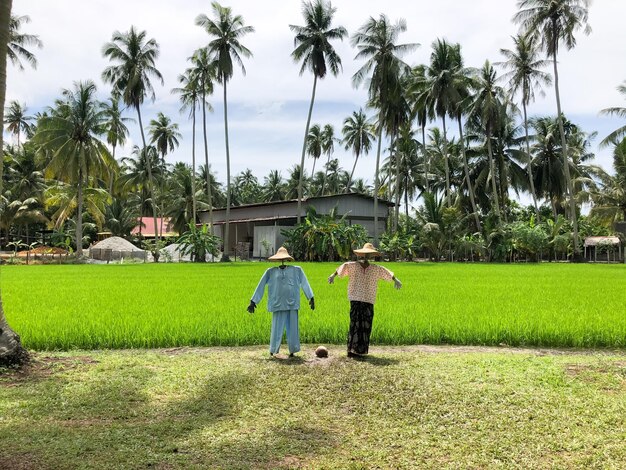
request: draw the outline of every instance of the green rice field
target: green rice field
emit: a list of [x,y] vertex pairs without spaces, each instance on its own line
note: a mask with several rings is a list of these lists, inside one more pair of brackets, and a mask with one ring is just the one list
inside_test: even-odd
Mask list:
[[[26,347],[35,350],[53,350],[266,344],[269,340],[271,314],[266,312],[265,298],[253,316],[245,311],[260,276],[270,264],[262,263],[197,264],[67,265],[3,266],[1,270],[2,297],[8,322],[21,336]],[[385,263],[403,281],[404,287],[398,292],[388,283],[380,282],[372,338],[374,344],[440,344],[626,348],[626,265],[519,264],[515,265],[471,264]],[[325,281],[338,265],[331,263],[301,263],[315,292],[316,310],[312,312],[304,301],[300,313],[300,338],[303,343],[339,344],[344,343],[349,321],[346,279],[337,279],[332,286]]]

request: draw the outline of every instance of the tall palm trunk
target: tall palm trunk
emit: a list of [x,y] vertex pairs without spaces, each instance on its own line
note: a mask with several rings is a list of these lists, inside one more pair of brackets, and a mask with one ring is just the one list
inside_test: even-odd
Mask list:
[[426,192],[429,192],[429,179],[428,175],[429,171],[429,161],[426,148],[425,141],[425,124],[421,124],[422,138],[422,147],[424,163],[424,187]]
[[77,248],[76,253],[78,258],[82,258],[83,254],[82,248],[82,244],[83,228],[82,223],[83,201],[83,177],[82,168],[79,168],[77,191],[77,205],[76,228],[76,246]]
[[471,181],[467,159],[465,149],[465,145],[461,120],[459,115],[457,121],[458,119],[459,138],[461,146],[461,150],[465,175],[465,177],[471,204],[477,229],[478,232],[482,231],[477,205],[476,205],[473,187]]
[[451,192],[450,185],[450,179],[449,160],[447,140],[447,130],[446,125],[445,112],[442,118],[443,120],[443,132],[444,140],[443,138],[444,152],[445,169],[446,187],[446,206],[450,207]]
[[224,112],[225,134],[226,155],[227,177],[227,196],[226,215],[224,237],[224,250],[222,258],[222,261],[230,261],[229,252],[230,254],[229,241],[229,230],[230,216],[231,194],[230,167],[230,157],[229,150],[228,129],[227,106],[227,81],[225,75],[223,76],[224,94]]
[[527,163],[527,169],[529,180],[530,186],[530,190],[533,200],[533,202],[537,219],[537,222],[540,222],[540,213],[538,207],[537,198],[535,189],[534,184],[534,180],[532,170],[532,160],[531,156],[529,139],[528,126],[527,112],[526,103],[525,99],[522,99],[523,111],[524,116],[525,138],[526,147],[528,160]]
[[[20,337],[9,326],[6,321],[4,313],[0,290],[0,365],[5,365],[20,364],[24,362],[28,359],[28,354],[21,344]],[[12,0],[7,0],[0,3],[0,122],[4,122],[4,108],[6,88],[6,67],[7,47],[9,39],[9,24],[12,4]],[[2,194],[3,188],[3,159],[0,159],[0,194]],[[0,149],[3,148],[3,135],[0,131]]]
[[315,173],[315,169],[317,158],[314,157],[313,160],[312,175],[316,174]]
[[377,150],[375,169],[374,199],[374,228],[373,232],[374,236],[374,243],[377,247],[378,243],[378,195],[380,186],[379,175],[379,169],[381,149],[382,140],[383,122],[383,110],[381,105],[379,117],[379,122]]
[[394,129],[394,133],[392,138],[391,149],[395,152],[396,170],[395,199],[394,216],[393,231],[397,231],[399,224],[399,213],[400,197],[401,193],[400,189],[401,185],[400,171],[401,161],[400,154],[395,146],[397,142],[397,129]]
[[297,224],[300,224],[301,218],[301,205],[303,190],[304,162],[306,150],[306,145],[312,113],[315,98],[317,79],[317,75],[314,74],[314,79],[311,98],[307,119],[302,150],[301,157],[300,173],[299,177],[298,188],[297,220]]
[[158,247],[159,236],[159,232],[157,224],[157,209],[154,190],[150,157],[147,151],[146,141],[144,132],[139,104],[137,104],[136,109],[137,109],[139,125],[142,139],[143,147],[143,152],[145,157],[148,174],[151,202],[153,217],[155,233],[155,240]]
[[[109,186],[109,194],[112,198],[113,194],[113,184],[114,174],[113,169],[109,169],[109,179],[110,177]],[[115,156],[116,146],[112,144],[112,157],[115,162]]]
[[359,152],[357,151],[355,154],[355,159],[352,170],[351,171],[347,185],[345,189],[345,191],[347,194],[350,190],[350,186],[352,182],[354,173],[359,156]]
[[196,171],[196,157],[195,153],[196,131],[196,104],[195,102],[191,105],[193,106],[192,111],[192,172],[191,179],[192,201],[192,221],[195,225],[196,221],[196,214],[197,210],[196,203],[195,177]]
[[493,154],[492,150],[491,139],[491,131],[490,124],[487,124],[486,129],[486,135],[487,141],[488,153],[490,172],[490,176],[494,201],[494,206],[497,218],[500,219],[500,210],[498,198],[498,195],[495,178],[495,167]]
[[330,162],[330,158],[331,156],[329,152],[327,159],[327,163],[325,166],[324,174],[320,196],[323,196],[328,174],[328,167]]
[[[554,34],[553,45],[553,65],[554,73],[555,93],[556,97],[559,128],[561,136],[563,162],[565,174],[567,190],[569,198],[570,214],[573,230],[573,240],[574,258],[580,257],[580,250],[578,244],[578,225],[575,200],[574,197],[574,189],[570,173],[569,165],[567,141],[565,134],[563,122],[560,98],[558,70],[556,56],[556,44],[557,36]],[[553,24],[553,30],[556,31],[556,24]]]
[[[210,172],[208,150],[208,145],[206,125],[206,96],[205,87],[206,85],[203,79],[202,88],[203,89],[202,96],[202,102],[203,132],[205,155],[206,177],[207,193],[209,209],[209,229],[212,231],[213,214],[212,191],[210,180]],[[194,222],[195,224],[195,217]]]
[[409,214],[408,207],[408,186],[409,182],[408,173],[405,173],[404,184],[405,188],[404,195],[405,215],[408,221]]

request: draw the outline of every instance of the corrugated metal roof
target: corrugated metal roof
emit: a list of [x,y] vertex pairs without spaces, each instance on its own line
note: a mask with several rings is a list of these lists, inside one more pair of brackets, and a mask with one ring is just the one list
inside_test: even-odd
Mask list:
[[[171,225],[171,218],[161,218],[157,217],[157,226],[159,226],[159,232],[160,236],[177,236],[178,234]],[[155,237],[155,226],[153,217],[143,217],[137,220],[144,224],[141,228],[141,235],[145,237]],[[139,224],[131,230],[131,234],[136,234],[137,236],[140,232]]]

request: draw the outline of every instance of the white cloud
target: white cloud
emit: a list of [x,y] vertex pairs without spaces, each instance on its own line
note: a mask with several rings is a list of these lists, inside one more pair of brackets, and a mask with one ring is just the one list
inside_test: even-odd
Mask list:
[[[101,49],[115,30],[126,31],[132,24],[159,42],[161,51],[157,66],[164,76],[165,86],[154,83],[157,95],[156,103],[145,103],[144,118],[146,122],[162,110],[180,125],[185,138],[170,160],[191,161],[191,125],[179,111],[178,98],[169,92],[177,85],[177,77],[188,65],[187,59],[195,49],[206,44],[209,36],[193,22],[199,13],[211,14],[210,3],[203,0],[176,2],[165,0],[57,0],[52,2],[22,0],[14,3],[14,13],[31,16],[32,22],[24,27],[25,32],[38,34],[44,43],[44,49],[35,51],[39,61],[39,69],[21,72],[9,67],[7,100],[19,99],[33,112],[51,104],[62,88],[70,88],[75,80],[94,79],[104,99],[110,89],[101,82],[100,75],[109,62],[101,56]],[[235,0],[224,3],[257,31],[242,40],[255,56],[245,61],[246,77],[238,71],[228,86],[233,175],[249,166],[261,180],[269,169],[282,168],[284,173],[299,161],[313,78],[308,71],[299,77],[300,65],[292,62],[293,36],[288,24],[302,24],[301,2],[293,0],[259,2],[255,0]],[[337,9],[336,24],[342,24],[352,35],[370,16],[375,17],[384,12],[391,20],[406,18],[408,29],[400,38],[400,43],[418,42],[422,46],[404,59],[411,64],[428,62],[432,42],[440,36],[462,44],[466,65],[480,67],[487,58],[493,62],[501,60],[499,48],[511,48],[511,37],[518,29],[510,20],[517,8],[516,1],[480,0],[467,1],[449,0],[411,2],[392,0],[383,3],[373,0],[338,0],[332,3]],[[625,104],[615,89],[626,77],[622,20],[626,15],[626,3],[622,0],[602,0],[591,5],[590,17],[593,33],[589,36],[579,35],[576,50],[562,52],[559,57],[563,109],[567,115],[579,117],[587,131],[600,130],[600,136],[624,123],[596,115],[601,108]],[[362,64],[353,60],[356,52],[347,39],[336,47],[343,60],[343,73],[338,77],[329,76],[318,83],[313,122],[332,123],[338,133],[344,118],[353,110],[365,104],[366,91],[352,88],[351,77]],[[216,111],[208,116],[211,164],[221,175],[225,175],[222,106],[222,89],[218,86],[211,101]],[[530,113],[555,113],[553,92],[546,89],[546,95],[531,106]],[[356,175],[372,179],[373,157],[365,157],[357,168]],[[336,153],[345,169],[352,165],[351,155],[339,148]],[[598,162],[610,169],[610,149],[599,152]],[[132,143],[140,140],[137,129],[132,127]],[[130,143],[117,152],[121,156],[131,148]],[[201,145],[202,137],[198,131],[197,145]]]

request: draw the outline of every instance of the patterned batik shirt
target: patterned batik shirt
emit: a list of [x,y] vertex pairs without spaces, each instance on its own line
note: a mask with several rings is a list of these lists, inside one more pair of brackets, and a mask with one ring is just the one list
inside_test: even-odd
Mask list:
[[376,299],[378,280],[393,281],[394,273],[381,266],[370,264],[364,268],[359,262],[346,262],[337,269],[337,273],[339,277],[349,276],[348,293],[348,297],[350,301],[359,301],[374,304]]

